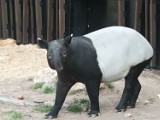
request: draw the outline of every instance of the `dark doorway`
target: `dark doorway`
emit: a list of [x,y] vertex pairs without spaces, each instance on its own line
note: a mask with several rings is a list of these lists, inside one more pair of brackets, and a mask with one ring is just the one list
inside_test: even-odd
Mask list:
[[69,35],[69,34],[73,33],[74,36],[78,36],[83,35],[87,33],[101,28],[105,26],[106,22],[106,9],[107,1],[105,0],[99,0],[101,1],[93,0],[66,0],[66,6],[65,4],[66,12],[66,27],[65,32],[66,30],[65,36]]
[[157,34],[157,53],[156,51],[157,55],[157,66],[160,70],[160,2],[157,2],[157,8],[156,6],[157,10],[156,9],[157,13],[157,22],[156,20],[157,25],[156,28],[157,26],[156,30],[157,28],[156,32],[157,30],[156,36]]

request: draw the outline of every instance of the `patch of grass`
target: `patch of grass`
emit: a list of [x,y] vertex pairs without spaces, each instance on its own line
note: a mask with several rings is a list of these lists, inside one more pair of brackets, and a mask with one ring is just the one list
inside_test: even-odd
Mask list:
[[40,105],[42,106],[37,106],[35,109],[35,111],[43,113],[49,112],[52,108],[52,106],[50,105]]
[[5,117],[6,115],[7,120],[18,120],[22,119],[23,116],[21,112],[19,112],[12,110],[13,111],[5,112]]
[[80,104],[89,104],[90,103],[88,99],[80,99]]
[[47,94],[50,93],[54,92],[54,88],[52,87],[45,87],[43,91],[43,93]]
[[114,87],[112,83],[106,83],[106,85],[109,89],[113,89]]
[[37,89],[42,88],[42,87],[44,83],[35,83],[34,85],[34,89]]
[[82,112],[87,111],[89,104],[90,103],[89,100],[85,99],[79,99],[81,100],[76,99],[72,102],[74,103],[71,103],[68,107],[68,111],[76,113],[78,112]]
[[70,96],[71,95],[75,95],[74,94],[82,92],[84,90],[73,90],[69,91]]
[[70,105],[68,108],[69,111],[72,112],[76,112],[74,113],[78,112],[82,112],[82,109],[80,105],[78,105],[72,104],[74,105]]
[[29,76],[27,80],[29,81],[33,81],[34,78],[32,77],[34,76],[30,76],[30,78]]
[[69,94],[71,95],[76,94],[77,90],[76,90],[69,91]]

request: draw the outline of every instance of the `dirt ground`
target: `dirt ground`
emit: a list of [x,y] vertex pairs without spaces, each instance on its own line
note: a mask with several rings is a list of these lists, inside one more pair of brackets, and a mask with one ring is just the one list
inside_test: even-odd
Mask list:
[[[29,78],[32,78],[40,69],[48,67],[46,59],[46,51],[38,48],[36,45],[18,45],[20,46],[13,45],[5,46],[0,46],[0,96],[15,98],[20,95],[22,95],[26,98],[23,100],[30,102],[37,100],[43,101],[54,100],[56,94],[43,94],[41,91],[33,89],[33,81],[29,81]],[[100,90],[100,103],[101,115],[97,117],[93,118],[89,118],[86,112],[78,113],[72,113],[67,111],[66,108],[61,109],[57,120],[94,120],[151,120],[160,120],[160,99],[158,96],[160,93],[160,71],[154,70],[145,70],[139,78],[142,85],[142,89],[138,99],[138,101],[135,109],[127,109],[127,112],[117,113],[115,111],[115,107],[118,103],[120,99],[124,86],[124,80],[118,81],[113,83],[114,87],[114,90],[106,89]],[[45,114],[36,112],[32,107],[22,106],[18,106],[11,104],[4,103],[0,102],[0,120],[4,120],[3,114],[7,111],[14,110],[23,112],[24,115],[22,119],[25,120],[43,120]],[[65,103],[69,103],[75,98],[88,98],[87,94],[83,91],[84,92],[77,93],[73,95],[68,95],[66,99]],[[128,113],[132,115],[129,117],[124,116]]]

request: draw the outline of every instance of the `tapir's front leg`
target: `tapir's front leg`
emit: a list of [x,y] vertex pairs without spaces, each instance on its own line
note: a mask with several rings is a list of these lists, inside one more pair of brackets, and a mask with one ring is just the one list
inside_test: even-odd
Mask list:
[[66,81],[59,79],[57,83],[56,96],[55,103],[51,111],[46,115],[46,119],[50,117],[52,118],[56,118],[61,108],[64,101],[69,90],[75,83],[72,82]]
[[99,92],[100,82],[95,82],[94,80],[86,83],[86,87],[91,103],[91,109],[89,113],[88,114],[90,118],[92,115],[98,116],[100,112],[99,105]]

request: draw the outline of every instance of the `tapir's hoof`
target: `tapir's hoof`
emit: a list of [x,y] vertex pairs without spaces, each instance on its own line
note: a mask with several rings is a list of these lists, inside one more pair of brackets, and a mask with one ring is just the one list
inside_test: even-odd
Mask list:
[[125,112],[126,111],[126,107],[121,107],[117,106],[116,108],[116,112]]
[[128,108],[132,108],[130,109],[135,108],[135,105],[131,106],[129,104]]
[[96,111],[90,111],[88,114],[89,117],[95,117],[100,116],[100,112]]
[[118,113],[119,112],[125,112],[127,110],[125,109],[120,109],[115,111]]
[[53,119],[58,117],[56,115],[46,114],[44,118],[47,119]]
[[135,108],[135,103],[131,104],[133,103],[128,103],[127,107],[130,108]]

